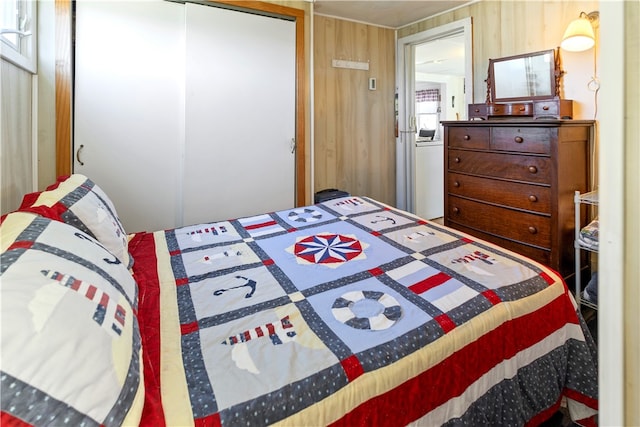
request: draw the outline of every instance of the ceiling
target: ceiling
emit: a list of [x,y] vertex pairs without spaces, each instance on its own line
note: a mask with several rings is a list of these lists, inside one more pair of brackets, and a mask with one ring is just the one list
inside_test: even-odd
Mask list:
[[[382,1],[376,0],[362,1],[340,0],[314,0],[314,12],[321,14],[343,19],[347,19],[385,27],[398,28],[474,1],[457,1],[453,0],[445,1],[425,0],[403,1]],[[465,72],[464,61],[465,57],[464,38],[461,34],[441,38],[416,46],[415,56],[417,80],[429,79],[429,75],[438,74],[443,75],[464,76]]]
[[477,1],[461,0],[449,0],[445,1],[435,0],[425,0],[403,1],[399,0],[383,1],[374,0],[362,1],[340,0],[313,0],[315,13],[377,25],[396,29],[457,7]]

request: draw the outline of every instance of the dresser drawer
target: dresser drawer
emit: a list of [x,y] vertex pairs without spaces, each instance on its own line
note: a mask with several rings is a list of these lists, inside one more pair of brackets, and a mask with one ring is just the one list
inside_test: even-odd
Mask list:
[[551,100],[538,100],[533,102],[534,116],[536,118],[570,119],[573,117],[573,101],[571,100],[549,99]]
[[550,213],[551,209],[551,191],[549,187],[526,184],[515,182],[498,180],[475,176],[463,175],[455,173],[447,173],[448,194],[456,195],[505,206],[543,213]]
[[551,169],[551,161],[549,157],[544,157],[499,153],[469,151],[450,149],[448,152],[448,170],[452,172],[460,172],[489,177],[495,177],[505,179],[544,184],[550,183]]
[[464,199],[449,195],[447,206],[447,219],[472,228],[476,228],[497,236],[546,248],[551,248],[551,222],[549,217],[515,211],[508,209]]
[[486,127],[450,127],[448,130],[448,146],[451,147],[471,148],[480,149],[489,149],[490,128]]
[[549,128],[528,128],[506,127],[493,127],[490,148],[496,150],[546,154],[550,154],[550,142],[555,129]]

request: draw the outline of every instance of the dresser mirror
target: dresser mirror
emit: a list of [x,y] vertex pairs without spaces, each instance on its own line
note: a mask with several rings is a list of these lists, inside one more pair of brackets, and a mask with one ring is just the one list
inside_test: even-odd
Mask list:
[[554,50],[543,51],[490,60],[489,71],[489,79],[494,80],[489,85],[493,102],[508,102],[538,99],[548,99],[556,96],[556,59]]
[[573,115],[573,101],[561,99],[560,94],[560,79],[564,73],[561,69],[560,64],[559,49],[551,49],[528,53],[495,59],[489,59],[486,100],[484,104],[469,104],[469,120],[480,119],[486,120],[492,118],[529,117],[536,119],[571,119]]

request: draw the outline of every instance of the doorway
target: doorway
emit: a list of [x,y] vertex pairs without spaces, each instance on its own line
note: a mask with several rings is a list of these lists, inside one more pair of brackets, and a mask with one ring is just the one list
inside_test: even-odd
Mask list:
[[397,64],[398,122],[397,145],[397,206],[429,219],[442,216],[444,164],[443,130],[440,122],[444,120],[462,120],[467,118],[466,106],[471,103],[473,95],[471,17],[399,39],[397,48],[398,54]]

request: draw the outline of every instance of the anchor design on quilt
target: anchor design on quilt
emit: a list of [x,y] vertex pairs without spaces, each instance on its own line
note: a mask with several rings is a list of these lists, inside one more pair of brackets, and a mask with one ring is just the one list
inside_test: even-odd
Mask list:
[[[72,276],[55,271],[45,270],[40,270],[44,276],[57,282],[61,285],[83,295],[89,300],[96,303],[97,305],[93,315],[93,319],[96,323],[104,328],[111,333],[116,333],[119,337],[122,333],[122,328],[125,324],[126,314],[126,309],[119,304],[113,304],[108,294],[90,283],[77,279]],[[106,318],[112,318],[111,324],[105,323]]]
[[253,340],[262,338],[268,335],[273,345],[281,345],[285,343],[293,341],[297,335],[294,326],[291,322],[288,315],[275,322],[270,322],[245,331],[230,337],[220,344],[232,346],[231,356],[237,367],[248,371],[254,374],[260,373],[251,356],[247,347],[247,342]]
[[472,253],[466,255],[452,260],[452,264],[462,264],[468,269],[478,274],[485,275],[493,276],[494,275],[475,265],[474,266],[474,261],[480,261],[489,265],[493,265],[497,263],[497,260],[491,257],[490,255],[478,250],[477,250]]
[[250,287],[250,291],[245,295],[245,298],[251,298],[255,292],[256,288],[257,282],[251,279],[247,278],[243,276],[234,276],[237,278],[246,280],[246,283],[244,284],[229,288],[223,289],[219,289],[213,292],[213,296],[219,296],[226,292],[230,290],[235,289],[246,287]]
[[371,224],[375,224],[381,222],[387,222],[387,221],[391,222],[392,226],[396,224],[396,220],[390,217],[380,215],[376,215],[377,218],[382,218],[379,220],[373,220],[372,219]]
[[202,261],[206,264],[211,264],[213,260],[229,257],[242,256],[242,251],[226,250],[222,252],[221,252],[211,255],[206,255],[202,257]]

